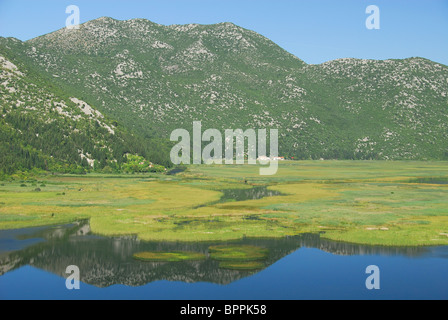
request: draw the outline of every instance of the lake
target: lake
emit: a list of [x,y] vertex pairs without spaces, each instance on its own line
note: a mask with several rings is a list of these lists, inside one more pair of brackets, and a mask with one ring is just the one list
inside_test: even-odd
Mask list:
[[[209,258],[209,247],[218,244],[213,242],[186,243],[180,242],[144,242],[135,237],[105,237],[91,234],[89,220],[75,223],[66,225],[0,231],[0,299],[137,299],[190,300],[195,299],[238,300],[355,299],[448,299],[448,246],[436,247],[390,247],[358,245],[325,240],[319,234],[305,234],[298,236],[273,239],[244,239],[227,243],[228,245],[253,246],[267,249],[267,255],[257,270],[234,270],[221,267],[219,261]],[[203,253],[207,258],[200,261],[166,262],[146,262],[135,260],[132,254],[142,251],[174,252],[183,251]],[[68,290],[65,285],[66,276],[65,271],[68,265],[79,266],[81,282],[79,290]],[[368,265],[377,265],[380,271],[380,290],[367,290],[365,283],[367,278],[366,269]]]

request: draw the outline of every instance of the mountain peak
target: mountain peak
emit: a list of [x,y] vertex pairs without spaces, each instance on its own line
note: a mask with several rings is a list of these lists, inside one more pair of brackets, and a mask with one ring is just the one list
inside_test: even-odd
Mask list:
[[66,90],[70,95],[98,108],[106,116],[122,120],[124,127],[150,135],[156,130],[159,136],[166,137],[172,129],[183,127],[193,119],[203,120],[204,126],[219,128],[231,125],[235,128],[282,128],[279,153],[303,159],[315,158],[382,159],[441,159],[448,156],[446,100],[448,96],[448,67],[418,57],[401,60],[375,60],[348,58],[339,59],[317,65],[308,65],[260,34],[226,21],[211,25],[191,24],[163,26],[145,19],[117,20],[106,16],[80,25],[79,31],[65,29],[19,44],[2,40],[0,50],[15,51],[4,56],[20,67],[12,57],[23,56],[18,62],[24,61]]
[[118,20],[110,17],[104,16],[102,17],[98,18],[94,20],[90,20],[93,21],[109,22],[116,22],[120,20]]

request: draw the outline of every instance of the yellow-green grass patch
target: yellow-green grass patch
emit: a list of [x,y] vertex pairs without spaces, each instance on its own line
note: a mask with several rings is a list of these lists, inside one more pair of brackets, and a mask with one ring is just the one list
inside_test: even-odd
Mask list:
[[249,271],[254,270],[258,270],[264,268],[264,263],[259,261],[223,261],[219,263],[219,268],[234,270],[245,270]]
[[268,253],[268,249],[256,246],[246,245],[218,245],[209,247],[210,257],[213,259],[221,261],[233,261],[231,262],[240,261],[249,261],[265,259]]
[[203,260],[207,257],[204,254],[196,252],[141,252],[133,254],[133,258],[142,261],[157,262],[171,262],[190,261],[194,261]]
[[[399,245],[419,245],[446,244],[448,208],[448,185],[441,183],[448,175],[448,162],[388,161],[287,161],[279,163],[278,173],[273,176],[259,176],[259,166],[189,166],[187,171],[170,180],[164,174],[140,175],[121,175],[47,176],[35,182],[24,182],[28,187],[20,187],[21,181],[4,183],[0,188],[0,229],[5,229],[64,223],[89,218],[92,232],[103,235],[137,235],[141,240],[207,241],[239,239],[246,237],[279,237],[307,232],[325,231],[324,237],[342,241],[370,244]],[[252,200],[218,203],[223,194],[219,190],[250,188],[252,185],[263,185],[284,195]],[[33,183],[41,187],[41,192],[35,192]]]

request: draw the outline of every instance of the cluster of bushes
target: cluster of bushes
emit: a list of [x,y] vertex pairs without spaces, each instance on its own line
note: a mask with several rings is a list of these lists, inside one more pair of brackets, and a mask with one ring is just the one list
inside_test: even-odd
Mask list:
[[165,172],[166,170],[164,166],[151,163],[143,157],[141,156],[128,154],[127,156],[127,160],[126,162],[122,164],[122,172],[129,173],[136,173],[157,172]]
[[24,168],[14,171],[7,171],[0,169],[0,181],[5,180],[31,180],[43,175],[51,173],[66,174],[86,174],[89,172],[93,172],[109,174],[130,173],[164,173],[168,170],[164,166],[153,163],[138,155],[127,154],[125,162],[119,164],[113,161],[108,161],[106,166],[97,166],[97,161],[95,161],[93,168],[89,166],[87,167],[75,164],[61,163],[53,163],[49,164],[47,170],[40,169],[35,167],[30,169]]

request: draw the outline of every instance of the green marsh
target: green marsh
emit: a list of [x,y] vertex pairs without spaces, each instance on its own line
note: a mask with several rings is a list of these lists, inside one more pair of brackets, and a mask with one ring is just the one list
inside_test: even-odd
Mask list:
[[[8,229],[67,223],[78,220],[89,219],[92,232],[102,235],[137,235],[141,240],[194,241],[225,241],[246,238],[266,238],[290,236],[305,233],[320,233],[322,238],[362,244],[398,246],[448,245],[448,169],[448,162],[394,161],[289,161],[281,162],[277,174],[273,176],[260,176],[258,166],[216,165],[189,166],[186,171],[170,176],[162,174],[122,175],[77,175],[43,176],[37,181],[4,181],[0,187],[0,229]],[[222,201],[223,190],[251,189],[255,187],[263,187],[273,192],[259,199],[235,200]],[[33,183],[39,186],[41,192],[36,192]]]

